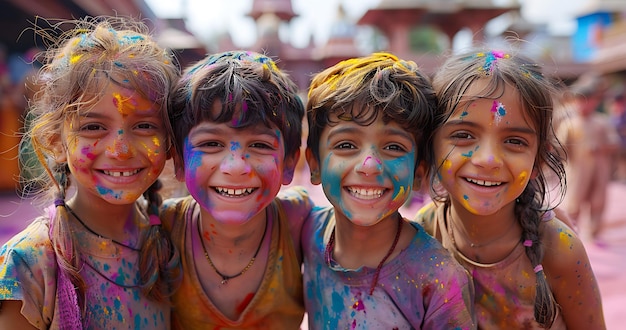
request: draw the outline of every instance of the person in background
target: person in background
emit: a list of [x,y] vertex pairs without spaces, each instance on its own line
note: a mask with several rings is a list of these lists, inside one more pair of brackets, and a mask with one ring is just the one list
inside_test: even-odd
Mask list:
[[600,238],[607,197],[608,186],[612,178],[615,156],[617,156],[620,148],[620,139],[615,127],[608,115],[599,109],[603,106],[604,92],[600,78],[596,76],[582,76],[570,89],[572,96],[567,117],[562,121],[558,128],[557,133],[567,152],[566,170],[568,179],[568,189],[564,203],[564,209],[580,229],[580,233],[600,244],[603,244]]

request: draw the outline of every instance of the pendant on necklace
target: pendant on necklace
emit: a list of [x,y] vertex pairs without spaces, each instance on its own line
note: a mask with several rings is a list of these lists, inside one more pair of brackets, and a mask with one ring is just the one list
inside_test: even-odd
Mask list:
[[221,282],[222,286],[223,285],[228,283],[228,279],[224,278],[223,278]]

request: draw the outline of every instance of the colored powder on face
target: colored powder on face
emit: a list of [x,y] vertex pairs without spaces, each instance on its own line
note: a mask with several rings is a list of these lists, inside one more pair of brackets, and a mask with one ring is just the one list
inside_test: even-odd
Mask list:
[[119,93],[113,93],[113,98],[112,102],[117,109],[119,113],[125,116],[137,111],[145,111],[151,109],[151,103],[147,100],[130,96],[131,97],[125,97]]
[[527,171],[523,171],[519,176],[518,178],[519,182],[520,185],[524,185],[528,176],[528,172]]
[[492,120],[495,122],[496,126],[501,122],[502,118],[506,115],[506,111],[504,105],[500,102],[494,100],[492,106],[491,110],[492,116]]
[[471,150],[468,152],[460,155],[462,155],[462,156],[467,158],[471,158],[473,154],[473,151]]
[[115,192],[111,189],[99,186],[96,186],[96,188],[99,194],[104,196],[107,195],[108,195],[114,198],[114,199],[121,200],[122,198],[122,193],[120,192]]
[[230,151],[235,151],[241,149],[242,149],[240,144],[239,142],[231,141],[231,146]]

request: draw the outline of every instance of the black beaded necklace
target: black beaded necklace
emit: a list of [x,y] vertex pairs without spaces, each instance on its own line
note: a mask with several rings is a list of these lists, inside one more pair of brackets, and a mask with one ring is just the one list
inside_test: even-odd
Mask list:
[[103,236],[99,234],[86,225],[82,220],[68,205],[64,205],[64,206],[71,215],[76,218],[81,225],[91,233],[94,235],[98,236],[100,238],[108,239],[112,241],[115,244],[133,251],[140,251],[140,249],[120,242],[116,240],[106,237]]

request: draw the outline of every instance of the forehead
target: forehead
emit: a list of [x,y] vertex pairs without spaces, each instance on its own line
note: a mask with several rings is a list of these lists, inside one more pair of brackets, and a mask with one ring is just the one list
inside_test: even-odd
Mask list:
[[459,104],[455,109],[452,117],[481,115],[485,112],[490,112],[496,116],[506,116],[511,119],[526,120],[526,115],[521,97],[517,89],[508,83],[501,83],[495,89],[488,79],[480,79],[472,83],[466,91]]

